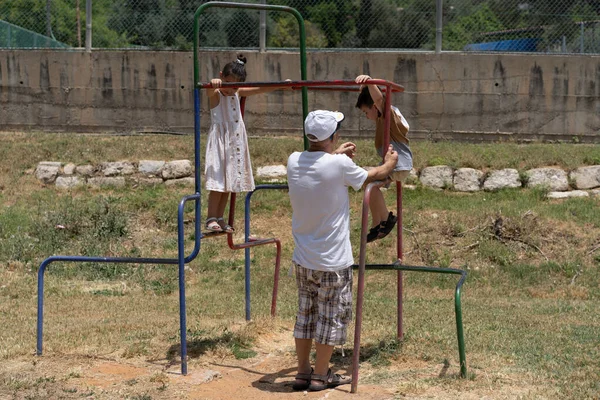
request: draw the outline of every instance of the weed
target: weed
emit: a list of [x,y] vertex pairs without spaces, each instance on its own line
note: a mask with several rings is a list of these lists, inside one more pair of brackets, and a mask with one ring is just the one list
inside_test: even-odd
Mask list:
[[144,342],[137,342],[132,344],[125,349],[122,354],[122,357],[127,358],[132,358],[140,356],[145,356],[149,354],[148,345],[148,343]]
[[107,289],[104,289],[100,290],[95,290],[90,293],[94,295],[105,296],[125,296],[125,293],[121,290]]
[[148,394],[136,394],[130,397],[127,397],[127,399],[134,400],[152,400],[152,397]]

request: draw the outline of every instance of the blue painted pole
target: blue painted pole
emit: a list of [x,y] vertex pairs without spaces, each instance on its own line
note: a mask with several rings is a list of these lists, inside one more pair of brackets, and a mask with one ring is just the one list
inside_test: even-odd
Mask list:
[[[245,315],[246,321],[251,321],[251,289],[250,278],[251,270],[250,272],[251,255],[250,248],[246,248],[245,251]],[[245,242],[248,242],[250,235],[250,202],[251,196],[253,192],[249,192],[246,197],[245,202]]]
[[181,367],[182,375],[187,375],[187,355],[186,314],[185,291],[185,248],[184,225],[183,216],[184,218],[185,199],[180,202],[178,209],[178,256],[179,278],[179,291],[180,313],[180,329],[181,351]]

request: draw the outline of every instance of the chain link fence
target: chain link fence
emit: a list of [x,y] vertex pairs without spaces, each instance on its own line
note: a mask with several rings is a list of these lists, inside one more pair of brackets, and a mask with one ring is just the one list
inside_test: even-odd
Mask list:
[[[539,52],[566,53],[600,53],[600,0],[444,0],[442,9],[443,33],[442,50],[467,51]],[[297,9],[305,19],[307,47],[315,49],[380,49],[435,50],[437,0],[264,0],[263,3],[291,6]],[[193,42],[193,18],[195,10],[206,1],[198,0],[93,0],[93,48],[126,48],[190,50]],[[200,46],[212,48],[259,48],[261,28],[266,39],[264,45],[268,48],[296,48],[299,44],[297,23],[293,16],[278,12],[264,12],[261,25],[261,12],[253,10],[210,8],[200,18]],[[0,26],[10,24],[44,36],[71,47],[81,47],[85,34],[85,0],[3,0],[0,4]],[[43,47],[38,40],[3,41],[0,35],[0,47]],[[240,0],[260,4],[260,0]]]

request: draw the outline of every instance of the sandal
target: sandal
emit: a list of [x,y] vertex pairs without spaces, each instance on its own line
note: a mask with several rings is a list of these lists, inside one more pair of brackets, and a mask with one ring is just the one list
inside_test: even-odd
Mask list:
[[367,243],[373,242],[374,240],[378,239],[379,234],[381,226],[381,224],[378,225],[370,229],[368,234],[367,235]]
[[379,233],[378,238],[379,239],[386,237],[392,230],[396,224],[396,223],[398,219],[392,212],[389,212],[387,220],[382,222],[380,225]]
[[215,232],[222,232],[223,230],[219,223],[218,224],[218,219],[214,217],[209,217],[211,218],[207,218],[205,225],[205,226],[208,231]]
[[[352,382],[352,378],[338,374],[333,374],[329,368],[327,375],[321,375],[313,374],[311,383],[309,386],[309,390],[314,391],[319,391],[335,387],[346,384],[350,384]],[[321,384],[313,384],[312,381],[321,381]]]
[[292,389],[296,391],[305,390],[309,388],[311,382],[311,378],[314,371],[315,370],[311,368],[311,372],[309,373],[298,373],[295,377],[296,381],[300,380],[305,381],[301,383],[299,382],[294,382],[292,386]]
[[233,233],[235,232],[234,228],[226,223],[225,224],[224,218],[220,217],[222,218],[217,218],[217,222],[223,232],[229,233]]

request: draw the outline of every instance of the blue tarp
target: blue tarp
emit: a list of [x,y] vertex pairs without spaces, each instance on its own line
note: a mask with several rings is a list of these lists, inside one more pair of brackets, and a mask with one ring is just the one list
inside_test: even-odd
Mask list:
[[537,44],[542,40],[538,38],[525,38],[523,39],[505,40],[493,42],[469,44],[465,46],[464,51],[494,51],[517,52],[537,52]]

